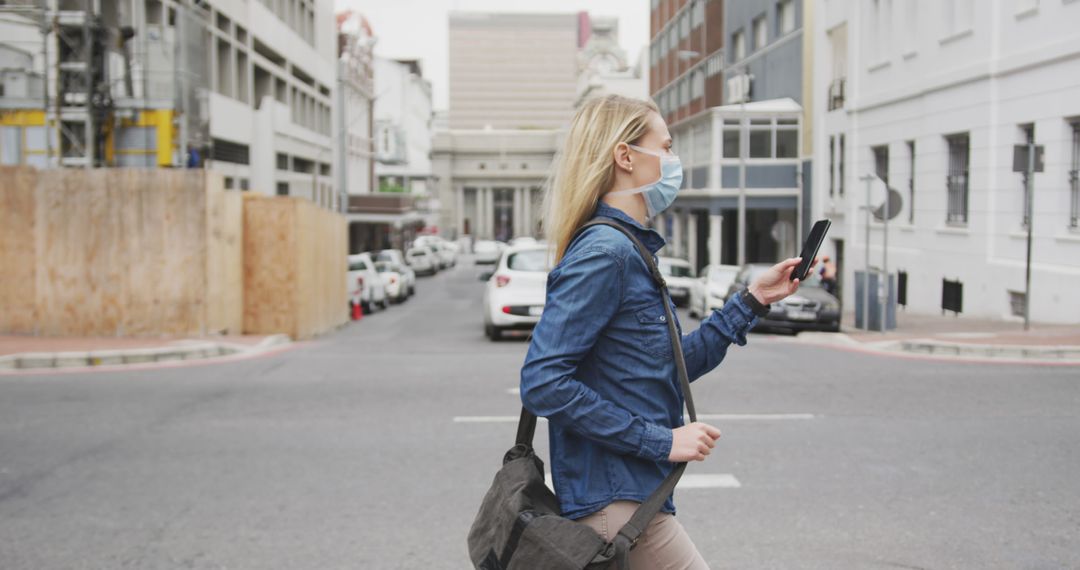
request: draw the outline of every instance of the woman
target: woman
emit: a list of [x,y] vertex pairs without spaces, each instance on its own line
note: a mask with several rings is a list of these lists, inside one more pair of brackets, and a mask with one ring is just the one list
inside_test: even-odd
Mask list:
[[[572,235],[591,218],[603,216],[627,227],[654,255],[665,243],[661,235],[647,227],[649,221],[671,204],[681,183],[682,171],[665,122],[653,103],[609,95],[586,103],[574,117],[547,194],[545,228],[555,252],[555,266],[549,274],[545,310],[535,329],[521,375],[521,396],[526,409],[549,420],[551,478],[564,516],[587,524],[610,541],[642,501],[651,495],[676,462],[703,461],[715,446],[721,431],[702,422],[682,426],[683,402],[659,291],[633,242],[613,227],[590,226],[571,244]],[[788,280],[798,258],[780,262],[681,340],[691,382],[719,365],[731,343],[745,345],[747,332],[769,306],[797,290],[799,281]],[[681,525],[674,519],[675,507],[670,497],[630,554],[634,568],[708,568]]]

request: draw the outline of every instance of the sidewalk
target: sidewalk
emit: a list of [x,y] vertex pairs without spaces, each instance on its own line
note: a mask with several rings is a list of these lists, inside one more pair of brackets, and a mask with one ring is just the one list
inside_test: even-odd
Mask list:
[[157,338],[73,337],[40,337],[16,335],[0,335],[0,373],[32,369],[97,367],[204,359],[246,354],[253,354],[291,343],[286,335],[220,336],[196,338]]
[[803,341],[852,346],[887,352],[900,352],[947,357],[956,357],[998,360],[1017,360],[1062,363],[1080,363],[1080,324],[1064,325],[1032,323],[1029,331],[1023,331],[1023,321],[1004,321],[952,315],[916,315],[901,311],[897,312],[897,329],[885,332],[869,332],[854,328],[854,313],[845,313],[842,323],[842,333],[802,333],[798,335]]

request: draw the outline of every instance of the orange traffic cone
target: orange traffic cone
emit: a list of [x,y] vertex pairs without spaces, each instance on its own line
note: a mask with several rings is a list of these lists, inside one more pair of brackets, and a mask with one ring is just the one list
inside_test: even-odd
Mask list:
[[361,320],[363,316],[363,312],[361,303],[353,303],[352,310],[352,320],[357,321]]

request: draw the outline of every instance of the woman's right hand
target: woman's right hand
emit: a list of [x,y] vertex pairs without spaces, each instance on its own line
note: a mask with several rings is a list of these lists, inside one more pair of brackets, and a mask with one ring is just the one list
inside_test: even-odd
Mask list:
[[695,422],[672,430],[673,435],[671,451],[669,455],[669,461],[676,463],[695,461],[702,461],[710,454],[721,434],[720,430],[713,426],[699,422]]

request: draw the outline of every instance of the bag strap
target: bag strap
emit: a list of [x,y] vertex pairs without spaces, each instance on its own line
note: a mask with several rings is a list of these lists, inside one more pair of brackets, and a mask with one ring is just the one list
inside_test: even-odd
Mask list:
[[[666,282],[658,268],[651,252],[625,227],[612,220],[597,218],[582,225],[570,240],[571,245],[587,228],[600,225],[612,227],[623,233],[636,247],[660,291],[677,371],[686,407],[691,423],[696,422],[697,418],[681,343],[681,339],[671,307],[671,301]],[[684,461],[677,464],[657,488],[637,509],[634,514],[620,530],[612,542],[616,550],[616,561],[620,569],[629,570],[628,557],[630,551],[653,518],[658,514],[667,498],[672,494],[687,465]],[[516,444],[532,445],[537,420],[536,416],[523,407],[518,428]]]

